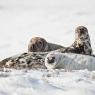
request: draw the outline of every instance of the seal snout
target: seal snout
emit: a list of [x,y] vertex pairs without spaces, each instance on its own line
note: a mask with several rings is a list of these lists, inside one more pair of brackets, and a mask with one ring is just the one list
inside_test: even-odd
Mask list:
[[48,57],[47,60],[48,64],[51,64],[55,62],[55,57],[53,55],[52,57]]

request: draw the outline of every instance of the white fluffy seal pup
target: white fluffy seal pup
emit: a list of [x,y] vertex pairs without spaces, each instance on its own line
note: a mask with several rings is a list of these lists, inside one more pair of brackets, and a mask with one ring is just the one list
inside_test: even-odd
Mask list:
[[87,55],[78,54],[72,53],[63,53],[55,52],[51,52],[46,56],[45,61],[45,65],[47,68],[48,69],[59,69],[74,70],[87,69],[91,71],[94,70],[95,70],[95,57]]

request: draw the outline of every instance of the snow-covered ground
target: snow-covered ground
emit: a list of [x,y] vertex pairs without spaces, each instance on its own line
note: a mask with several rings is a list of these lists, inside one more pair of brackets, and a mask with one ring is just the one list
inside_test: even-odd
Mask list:
[[[92,46],[92,47],[95,54],[95,26],[94,28],[95,22],[95,0],[0,0],[0,60],[7,57],[26,51],[27,51],[27,45],[30,38],[36,36],[40,36],[46,38],[46,40],[52,42],[66,46],[68,46],[72,44],[74,40],[74,34],[75,28],[79,25],[83,25],[87,26],[91,38]],[[12,70],[12,72],[0,72],[0,95],[48,95],[52,94],[59,95],[95,95],[95,74],[86,70],[81,71],[67,72],[66,72],[59,70],[59,73],[55,73],[48,76],[49,77],[46,76],[48,72],[44,71],[31,71],[27,72],[19,71]]]
[[95,72],[90,72],[86,70],[69,72],[65,72],[64,70],[57,70],[53,71],[41,70],[37,71],[33,70],[27,71],[26,70],[20,71],[12,70],[10,73],[10,71],[6,73],[7,72],[0,72],[0,95],[39,95],[58,95],[95,95]]

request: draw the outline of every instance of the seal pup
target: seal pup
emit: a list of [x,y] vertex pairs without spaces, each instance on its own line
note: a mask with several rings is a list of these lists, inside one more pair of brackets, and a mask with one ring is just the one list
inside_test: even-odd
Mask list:
[[33,37],[30,41],[28,45],[28,52],[44,52],[53,51],[61,48],[65,48],[63,46],[51,43],[47,42],[44,38],[38,37]]
[[54,52],[50,52],[50,54],[49,52],[45,58],[45,65],[47,68],[48,69],[64,69],[68,71],[75,70],[86,69],[91,70],[89,71],[95,70],[95,57],[87,55],[78,54],[72,53],[64,53]]
[[73,44],[69,47],[65,48],[67,49],[62,48],[64,49],[59,49],[60,52],[61,50],[62,54],[64,52],[68,52],[82,54],[91,55],[92,54],[92,50],[91,46],[90,37],[88,31],[88,29],[86,27],[82,26],[78,26],[75,30],[75,40]]

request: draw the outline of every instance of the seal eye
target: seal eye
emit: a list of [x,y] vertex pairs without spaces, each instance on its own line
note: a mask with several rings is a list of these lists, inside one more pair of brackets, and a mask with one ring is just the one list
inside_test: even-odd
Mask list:
[[50,64],[54,63],[55,59],[55,57],[48,57],[47,60],[48,63]]

